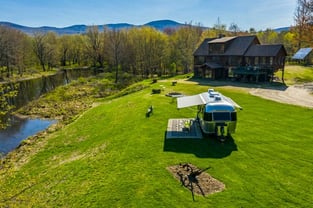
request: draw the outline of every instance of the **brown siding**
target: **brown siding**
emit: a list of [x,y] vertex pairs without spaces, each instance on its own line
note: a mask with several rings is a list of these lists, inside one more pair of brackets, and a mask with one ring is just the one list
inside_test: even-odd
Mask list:
[[[261,45],[257,37],[255,36],[241,36],[237,37],[232,37],[220,39],[215,39],[211,41],[207,39],[201,44],[194,54],[194,76],[208,76],[214,79],[226,79],[228,76],[228,70],[240,67],[239,73],[244,74],[248,72],[249,76],[254,76],[252,72],[241,70],[248,70],[247,66],[253,67],[256,71],[262,71],[264,79],[265,81],[269,76],[273,76],[273,71],[284,68],[284,66],[286,51],[283,45]],[[214,64],[220,65],[220,68],[215,68]],[[258,75],[256,75],[256,80],[258,80]]]

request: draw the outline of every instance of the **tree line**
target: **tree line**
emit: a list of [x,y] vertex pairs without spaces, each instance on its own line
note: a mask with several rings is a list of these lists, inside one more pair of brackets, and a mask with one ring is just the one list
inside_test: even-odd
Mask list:
[[121,73],[127,73],[140,76],[144,78],[153,75],[174,75],[178,73],[186,73],[192,71],[193,57],[193,53],[204,38],[217,37],[220,33],[227,36],[242,35],[257,35],[262,44],[283,44],[291,57],[300,47],[312,47],[313,43],[313,20],[312,16],[313,0],[297,0],[297,7],[294,14],[295,24],[289,31],[277,32],[271,29],[257,32],[253,27],[246,31],[241,31],[237,24],[231,23],[228,29],[218,18],[217,24],[210,28],[205,28],[198,24],[194,24],[190,23],[176,29],[168,28],[162,32],[150,27],[144,27],[116,30],[105,29],[100,32],[97,26],[90,26],[85,34],[67,35],[58,35],[52,32],[44,33],[35,33],[30,36],[11,28],[0,26],[0,81],[15,75],[22,76],[26,73],[30,74],[37,71],[47,71],[53,68],[74,67],[88,66],[101,68],[103,71],[114,73],[115,77],[115,82],[119,82],[119,77]]
[[23,76],[26,73],[31,73],[36,70],[47,71],[53,68],[90,66],[100,68],[107,72],[111,72],[115,73],[115,81],[118,82],[119,74],[124,72],[145,77],[155,74],[160,75],[176,73],[182,71],[189,72],[192,66],[192,54],[198,43],[202,32],[202,28],[189,25],[187,25],[176,30],[171,29],[161,32],[153,28],[149,27],[134,28],[121,30],[113,30],[105,29],[100,32],[97,26],[90,26],[85,34],[69,35],[58,35],[52,32],[44,33],[35,33],[30,36],[23,33],[17,30],[2,26],[0,28],[0,81],[15,75]]

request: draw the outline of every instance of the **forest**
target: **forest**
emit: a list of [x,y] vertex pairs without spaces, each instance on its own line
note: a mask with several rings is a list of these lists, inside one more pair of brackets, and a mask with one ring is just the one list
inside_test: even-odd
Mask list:
[[210,28],[205,28],[198,24],[187,23],[182,27],[176,28],[167,28],[163,31],[159,31],[151,27],[141,27],[119,30],[111,30],[106,28],[100,32],[97,26],[90,26],[85,34],[67,35],[58,35],[52,32],[44,33],[37,32],[31,35],[27,35],[17,30],[2,26],[0,26],[0,82],[12,79],[14,77],[21,77],[39,72],[45,72],[61,68],[76,67],[96,67],[105,72],[115,72],[115,83],[119,82],[119,73],[128,73],[132,75],[138,75],[144,78],[153,75],[159,76],[190,72],[193,64],[193,53],[204,38],[218,37],[221,33],[225,36],[252,35],[257,35],[262,44],[273,44],[278,43],[284,45],[290,57],[299,49],[305,47],[312,47],[313,43],[312,8],[312,2],[305,6],[306,0],[299,0],[299,4],[294,15],[295,22],[295,26],[291,26],[289,31],[276,32],[274,29],[267,29],[263,31],[256,31],[253,27],[246,31],[242,31],[236,23],[231,23],[229,28],[218,19],[217,23]]
[[178,29],[168,28],[163,31],[159,31],[153,28],[149,27],[134,28],[125,30],[112,30],[106,29],[99,31],[97,26],[90,26],[86,34],[68,35],[58,35],[52,32],[44,33],[36,33],[31,36],[25,34],[19,31],[5,27],[0,27],[0,82],[16,76],[22,77],[27,74],[31,74],[42,71],[43,72],[58,68],[90,66],[100,68],[106,72],[116,72],[116,83],[120,73],[124,72],[145,77],[155,74],[159,76],[188,72],[192,69],[193,59],[193,52],[198,46],[204,38],[213,37],[217,37],[220,33],[227,36],[250,35],[257,35],[262,44],[272,44],[279,43],[284,45],[290,57],[301,47],[309,47],[312,43],[312,28],[304,28],[301,33],[298,32],[299,27],[291,27],[290,31],[285,31],[278,33],[271,29],[256,32],[252,27],[249,31],[240,31],[239,27],[233,23],[227,30],[226,25],[219,23],[210,29],[204,28],[199,25],[186,24]]
[[267,29],[263,31],[256,31],[254,28],[244,31],[235,23],[231,23],[229,27],[218,19],[216,24],[209,28],[202,27],[200,23],[185,23],[184,27],[172,28],[167,28],[162,31],[159,31],[151,27],[137,27],[128,29],[114,30],[106,28],[100,32],[97,26],[90,26],[85,34],[67,35],[58,35],[52,32],[44,33],[37,32],[30,35],[25,34],[17,30],[9,28],[4,26],[0,26],[0,81],[10,80],[14,77],[20,77],[38,72],[45,72],[53,69],[57,69],[69,67],[81,67],[83,66],[100,68],[104,72],[115,72],[115,83],[119,82],[119,73],[128,73],[132,75],[138,75],[144,78],[153,75],[159,76],[190,72],[193,64],[193,53],[204,38],[213,38],[221,35],[228,36],[251,35],[257,35],[262,44],[273,44],[278,43],[284,45],[290,57],[299,49],[305,47],[312,47],[313,43],[313,0],[298,0],[294,15],[294,19],[295,25],[290,27],[288,31],[277,32],[272,29]]

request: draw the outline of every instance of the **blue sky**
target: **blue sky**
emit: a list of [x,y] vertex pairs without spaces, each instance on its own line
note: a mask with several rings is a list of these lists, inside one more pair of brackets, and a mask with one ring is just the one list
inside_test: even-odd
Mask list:
[[144,24],[151,21],[163,19],[170,19],[182,23],[188,22],[199,23],[204,26],[211,27],[216,24],[219,17],[221,24],[226,24],[227,29],[231,23],[235,23],[243,30],[247,30],[252,27],[257,30],[261,30],[269,28],[273,29],[281,27],[290,26],[294,24],[293,18],[297,0],[108,0],[8,0],[0,0],[0,21],[7,21],[22,25],[38,27],[39,26],[50,26],[61,27],[70,26],[75,24],[98,25],[112,23],[128,23],[137,25]]

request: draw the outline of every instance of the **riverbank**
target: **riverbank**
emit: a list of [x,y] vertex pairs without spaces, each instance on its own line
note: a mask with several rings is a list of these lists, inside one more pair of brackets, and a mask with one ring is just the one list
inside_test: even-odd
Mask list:
[[143,88],[141,85],[137,86],[136,84],[129,88],[122,90],[133,80],[129,79],[123,84],[116,84],[100,75],[96,77],[83,78],[83,77],[73,81],[69,84],[58,87],[53,91],[43,95],[38,99],[30,102],[13,113],[14,116],[24,119],[43,119],[57,121],[57,122],[44,131],[38,133],[38,134],[29,137],[21,143],[17,149],[7,155],[8,160],[10,160],[21,154],[27,155],[30,154],[29,149],[33,149],[35,141],[43,139],[50,133],[57,131],[73,121],[84,112],[95,106],[98,101],[110,95],[121,96]]
[[5,156],[7,160],[15,160],[18,155],[30,155],[34,154],[33,151],[38,148],[37,145],[42,143],[41,141],[49,134],[63,128],[66,125],[70,123],[75,120],[78,115],[90,108],[91,108],[96,99],[96,93],[95,86],[87,83],[87,79],[82,79],[79,81],[73,81],[73,83],[68,85],[56,88],[53,92],[43,95],[38,99],[33,101],[22,107],[12,114],[22,119],[44,119],[57,121],[45,130],[41,131],[34,135],[29,137],[25,140],[23,140],[20,144],[14,151],[9,153]]
[[60,70],[58,69],[54,69],[44,72],[39,70],[35,70],[30,73],[25,73],[21,75],[18,75],[14,74],[14,76],[6,77],[2,77],[2,79],[0,79],[0,84],[6,84],[14,82],[18,82],[28,80],[39,78],[43,76],[50,76],[58,72]]

